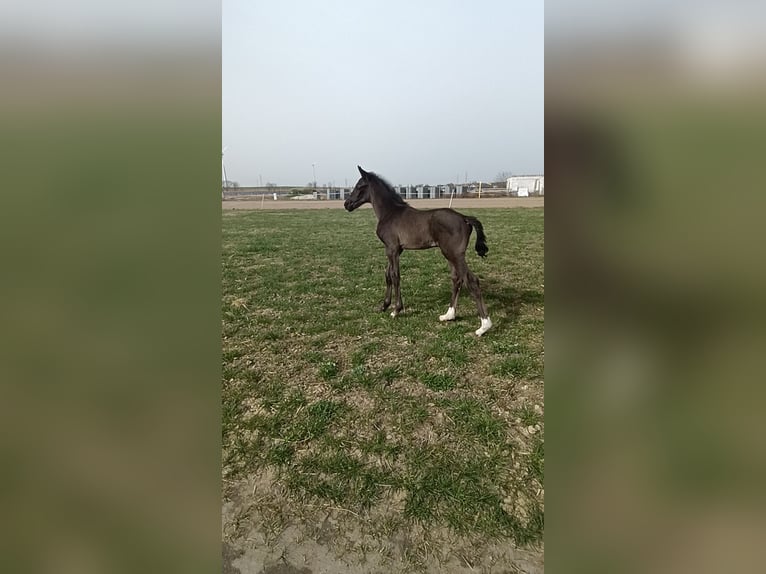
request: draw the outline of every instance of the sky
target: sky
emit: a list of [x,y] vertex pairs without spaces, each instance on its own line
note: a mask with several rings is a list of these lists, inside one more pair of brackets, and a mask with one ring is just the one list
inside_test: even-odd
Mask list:
[[499,172],[522,174],[544,173],[544,14],[542,0],[477,0],[470,2],[451,0],[222,0],[222,144],[226,150],[223,158],[228,178],[242,185],[304,185],[316,179],[318,184],[353,185],[358,178],[357,164],[382,176],[393,184],[431,184],[494,179]]

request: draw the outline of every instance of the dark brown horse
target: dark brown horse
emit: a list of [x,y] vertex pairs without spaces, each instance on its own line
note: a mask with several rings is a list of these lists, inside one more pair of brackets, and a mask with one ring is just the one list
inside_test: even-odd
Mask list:
[[388,262],[386,273],[386,288],[384,300],[380,310],[384,311],[391,305],[392,288],[397,302],[391,316],[396,317],[403,309],[400,287],[399,258],[404,249],[424,249],[438,247],[451,266],[452,288],[451,302],[446,314],[439,316],[440,321],[455,320],[458,295],[461,287],[464,283],[476,303],[481,325],[475,332],[478,336],[483,335],[492,325],[485,306],[477,277],[469,270],[465,260],[465,254],[472,229],[476,229],[477,237],[475,250],[483,258],[488,251],[482,225],[476,218],[463,215],[451,209],[418,210],[406,203],[388,183],[374,173],[367,172],[358,166],[361,177],[343,206],[350,212],[366,203],[371,203],[378,220],[377,235],[385,245]]

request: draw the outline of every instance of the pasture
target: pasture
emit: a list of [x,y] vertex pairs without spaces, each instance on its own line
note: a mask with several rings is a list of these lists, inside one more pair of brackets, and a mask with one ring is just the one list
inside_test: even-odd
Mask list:
[[482,221],[490,254],[483,261],[474,253],[475,233],[471,237],[466,261],[479,279],[494,327],[480,339],[472,333],[479,325],[474,303],[463,288],[455,322],[438,322],[450,302],[449,266],[437,249],[402,253],[401,278],[405,312],[395,319],[374,310],[383,298],[386,257],[375,232],[376,221],[370,208],[351,214],[337,210],[223,212],[222,286],[224,541],[242,556],[248,548],[278,549],[258,560],[279,556],[297,567],[312,567],[319,543],[349,564],[368,564],[366,571],[457,570],[495,562],[509,568],[515,560],[540,561],[544,518],[543,325],[544,321],[543,208],[464,210]]

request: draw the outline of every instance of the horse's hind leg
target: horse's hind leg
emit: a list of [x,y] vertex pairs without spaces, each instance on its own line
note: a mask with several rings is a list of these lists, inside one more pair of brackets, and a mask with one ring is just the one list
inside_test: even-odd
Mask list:
[[463,282],[462,276],[457,267],[450,261],[451,272],[452,288],[451,303],[446,313],[439,316],[439,321],[450,321],[455,319],[456,315],[457,300],[459,296],[459,292]]
[[465,282],[473,299],[475,300],[479,317],[481,322],[480,326],[475,332],[476,336],[481,336],[488,330],[491,328],[492,324],[482,297],[478,278],[465,266]]

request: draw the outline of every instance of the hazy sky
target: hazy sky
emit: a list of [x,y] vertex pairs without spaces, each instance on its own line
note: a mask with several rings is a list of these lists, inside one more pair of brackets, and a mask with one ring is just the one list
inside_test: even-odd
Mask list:
[[501,171],[523,174],[543,172],[544,80],[544,12],[542,0],[379,0],[223,0],[222,31],[223,67],[223,146],[228,146],[224,159],[229,179],[245,185],[273,182],[282,185],[303,185],[313,180],[311,163],[315,163],[317,183],[353,184],[357,178],[356,164],[386,177],[392,184],[446,183],[464,179],[488,181]]

